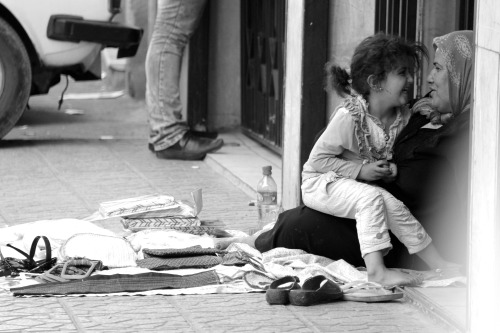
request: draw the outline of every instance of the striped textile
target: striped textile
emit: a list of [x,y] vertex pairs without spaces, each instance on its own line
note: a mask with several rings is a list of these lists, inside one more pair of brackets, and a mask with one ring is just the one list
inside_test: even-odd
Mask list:
[[172,269],[193,268],[210,268],[218,265],[222,263],[222,258],[216,256],[206,255],[201,256],[194,256],[184,257],[170,258],[152,257],[143,259],[137,261],[137,266],[143,268],[154,270],[168,270]]
[[163,273],[158,273],[152,272],[133,275],[122,274],[108,275],[97,275],[91,276],[83,280],[77,280],[68,282],[40,284],[11,289],[10,291],[16,296],[31,295],[58,295],[81,294],[114,293],[121,292],[137,292],[162,289],[172,289],[189,288],[202,286],[219,284],[220,280],[215,270],[212,270],[185,276]]
[[226,251],[221,250],[217,250],[213,248],[203,248],[199,245],[180,249],[169,248],[163,249],[150,249],[146,248],[142,249],[145,258],[152,257],[152,256],[157,257],[171,258],[180,257],[186,257],[202,255],[215,255],[219,253],[225,253]]

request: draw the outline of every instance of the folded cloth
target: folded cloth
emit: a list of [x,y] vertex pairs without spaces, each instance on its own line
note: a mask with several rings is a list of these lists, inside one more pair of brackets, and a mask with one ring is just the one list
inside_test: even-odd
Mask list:
[[137,266],[143,268],[154,270],[167,270],[172,269],[195,268],[210,268],[218,265],[222,263],[222,258],[215,256],[206,255],[202,256],[195,256],[175,258],[150,257],[137,261]]
[[14,296],[33,295],[57,295],[110,293],[123,292],[137,292],[162,289],[173,289],[188,288],[219,284],[220,280],[215,270],[210,270],[205,272],[189,275],[179,275],[153,272],[133,275],[122,274],[106,275],[94,275],[82,280],[76,280],[68,282],[40,284],[10,289]]
[[165,209],[171,209],[174,211],[179,208],[179,204],[174,199],[174,197],[167,195],[147,195],[143,196],[118,200],[113,201],[103,202],[99,205],[99,212],[102,216],[107,218],[111,217],[124,216]]
[[59,260],[66,260],[70,258],[79,257],[90,258],[102,261],[103,265],[113,268],[122,267],[131,267],[136,266],[137,255],[129,241],[123,238],[115,236],[109,236],[94,234],[76,234],[65,241],[59,251]]
[[248,258],[237,252],[229,252],[231,253],[224,254],[222,258],[222,263],[220,264],[227,266],[243,266],[247,264],[252,264],[252,263]]
[[166,249],[151,249],[145,248],[142,250],[145,258],[152,257],[172,258],[187,257],[203,255],[214,255],[227,252],[223,250],[219,250],[212,248],[203,248],[198,245],[197,246],[193,246],[185,248],[179,249],[168,248]]

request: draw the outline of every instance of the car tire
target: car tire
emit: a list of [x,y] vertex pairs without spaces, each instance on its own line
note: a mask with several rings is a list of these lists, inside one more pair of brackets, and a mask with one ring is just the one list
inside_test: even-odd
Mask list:
[[32,77],[30,60],[25,47],[21,39],[14,29],[4,20],[0,17],[0,139],[4,137],[14,126],[23,113],[28,103],[30,94]]

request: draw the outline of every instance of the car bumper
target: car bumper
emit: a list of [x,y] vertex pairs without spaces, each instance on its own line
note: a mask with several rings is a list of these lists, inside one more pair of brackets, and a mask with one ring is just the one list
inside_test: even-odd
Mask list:
[[125,57],[131,57],[135,55],[138,49],[143,33],[142,29],[109,22],[86,20],[81,17],[64,15],[51,15],[47,29],[47,37],[54,40],[63,41],[78,42],[83,41],[97,43],[103,45],[103,47],[114,47],[118,48],[118,58]]

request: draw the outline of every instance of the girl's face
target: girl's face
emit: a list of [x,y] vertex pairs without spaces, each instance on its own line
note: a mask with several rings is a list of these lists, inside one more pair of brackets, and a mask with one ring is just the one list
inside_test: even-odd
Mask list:
[[438,48],[436,51],[432,69],[427,79],[431,93],[430,94],[432,106],[440,113],[448,113],[452,111],[450,101],[449,90],[449,86],[448,71],[445,65],[444,57],[441,51]]
[[383,98],[387,101],[390,106],[394,107],[398,107],[407,104],[409,101],[409,97],[408,92],[413,82],[413,76],[411,72],[407,68],[402,66],[392,70],[388,73],[386,79],[382,83],[381,87],[383,88],[382,90]]

